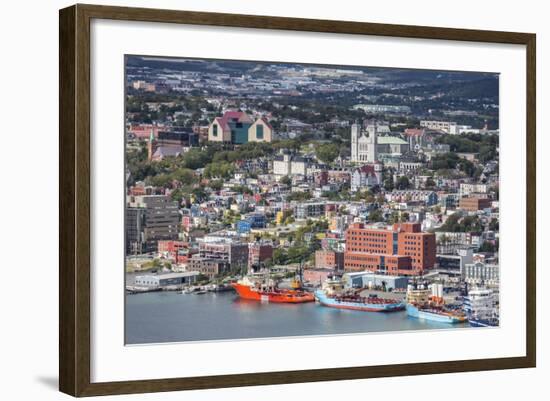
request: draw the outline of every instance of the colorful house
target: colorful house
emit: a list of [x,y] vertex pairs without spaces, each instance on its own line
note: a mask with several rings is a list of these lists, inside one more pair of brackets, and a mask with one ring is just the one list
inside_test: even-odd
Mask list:
[[254,120],[244,112],[240,111],[226,111],[222,117],[217,117],[213,120],[208,129],[208,140],[212,142],[220,142],[236,144],[243,144],[249,142],[272,142],[273,130],[271,126],[264,117]]

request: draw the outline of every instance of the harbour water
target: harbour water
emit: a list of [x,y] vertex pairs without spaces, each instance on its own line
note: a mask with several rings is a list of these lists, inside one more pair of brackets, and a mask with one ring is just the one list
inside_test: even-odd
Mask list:
[[466,327],[468,323],[453,325],[422,320],[408,317],[405,311],[386,313],[364,312],[323,307],[315,303],[297,304],[272,304],[240,299],[234,292],[208,293],[200,295],[185,294],[164,291],[139,294],[126,296],[126,344],[139,344],[173,342],[261,338],[276,337],[342,334],[435,329],[453,329]]

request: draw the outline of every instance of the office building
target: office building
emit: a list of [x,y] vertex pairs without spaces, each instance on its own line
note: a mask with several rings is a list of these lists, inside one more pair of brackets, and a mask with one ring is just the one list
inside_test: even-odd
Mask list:
[[400,223],[386,228],[368,227],[361,223],[353,223],[346,231],[345,235],[346,243],[346,250],[344,256],[344,270],[349,271],[369,271],[392,275],[419,275],[434,267],[436,252],[435,234],[421,232],[421,225],[417,223]]
[[179,231],[180,219],[177,203],[170,200],[168,196],[162,195],[145,195],[143,196],[130,196],[127,203],[125,224],[126,228],[126,250],[127,254],[135,254],[157,252],[158,248],[158,241],[167,240],[177,240]]

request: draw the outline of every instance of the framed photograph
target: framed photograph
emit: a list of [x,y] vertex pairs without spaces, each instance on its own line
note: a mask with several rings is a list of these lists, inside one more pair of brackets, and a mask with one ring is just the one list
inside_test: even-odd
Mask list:
[[534,367],[536,359],[535,268],[535,34],[179,11],[76,5],[60,12],[60,390],[74,396],[87,396]]

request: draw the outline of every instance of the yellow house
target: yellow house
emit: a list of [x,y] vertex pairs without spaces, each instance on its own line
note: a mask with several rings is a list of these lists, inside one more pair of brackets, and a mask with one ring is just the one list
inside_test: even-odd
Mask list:
[[277,225],[283,224],[282,223],[284,219],[284,215],[283,211],[278,211],[276,214],[276,218],[275,220]]

